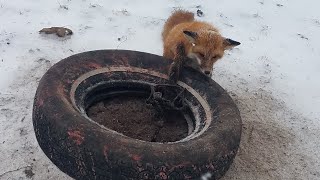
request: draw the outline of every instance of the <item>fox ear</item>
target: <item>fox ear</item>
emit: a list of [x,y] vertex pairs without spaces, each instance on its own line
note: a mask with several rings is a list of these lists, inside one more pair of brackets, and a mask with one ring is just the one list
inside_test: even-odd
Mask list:
[[196,32],[188,31],[183,31],[183,32],[185,36],[191,43],[195,43],[196,40],[198,36]]
[[231,39],[227,38],[225,38],[223,44],[225,48],[225,50],[230,49],[231,49],[236,46],[240,45],[241,43]]

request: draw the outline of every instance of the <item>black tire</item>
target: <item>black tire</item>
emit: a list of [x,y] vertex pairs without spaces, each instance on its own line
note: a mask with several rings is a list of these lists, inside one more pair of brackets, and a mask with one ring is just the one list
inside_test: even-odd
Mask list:
[[146,142],[121,135],[94,122],[87,117],[84,110],[88,104],[102,97],[90,97],[93,91],[105,92],[121,85],[121,89],[132,88],[136,90],[144,89],[147,83],[168,83],[168,70],[171,62],[159,56],[141,52],[118,50],[102,50],[82,53],[66,58],[50,68],[40,81],[35,97],[33,111],[33,121],[36,137],[40,146],[48,158],[63,172],[76,179],[113,179],[117,180],[126,179],[198,179],[207,172],[211,174],[212,179],[217,179],[224,175],[235,157],[240,141],[242,124],[239,111],[230,96],[216,83],[202,74],[187,68],[182,71],[178,84],[188,90],[188,96],[191,106],[199,107],[194,110],[197,115],[197,128],[192,136],[175,143],[162,143]]

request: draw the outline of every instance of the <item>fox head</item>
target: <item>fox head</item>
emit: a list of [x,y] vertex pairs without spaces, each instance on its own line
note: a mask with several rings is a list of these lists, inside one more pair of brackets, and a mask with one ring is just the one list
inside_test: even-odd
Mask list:
[[196,32],[188,31],[183,31],[183,32],[185,36],[191,44],[191,46],[186,46],[191,48],[187,49],[186,48],[187,56],[192,59],[197,63],[198,63],[200,68],[202,72],[208,76],[212,76],[212,72],[213,64],[224,55],[224,51],[232,48],[241,44],[241,43],[228,38],[222,37],[218,32],[209,30],[205,30],[205,31]]

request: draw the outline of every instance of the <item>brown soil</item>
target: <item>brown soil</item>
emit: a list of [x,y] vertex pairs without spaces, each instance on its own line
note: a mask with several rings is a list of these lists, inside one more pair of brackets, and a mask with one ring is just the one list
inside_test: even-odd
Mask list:
[[87,111],[88,116],[93,120],[106,127],[116,131],[125,135],[129,137],[146,141],[157,142],[173,142],[182,139],[188,135],[188,126],[186,121],[182,113],[176,111],[168,112],[162,117],[158,117],[157,112],[151,105],[147,105],[144,98],[138,97],[120,96],[122,97],[116,97],[99,102],[91,106]]

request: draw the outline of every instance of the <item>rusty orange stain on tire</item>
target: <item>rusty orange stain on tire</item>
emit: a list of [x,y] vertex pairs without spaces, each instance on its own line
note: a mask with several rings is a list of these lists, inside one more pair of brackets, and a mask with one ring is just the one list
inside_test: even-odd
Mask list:
[[37,98],[37,102],[36,100],[38,106],[42,106],[44,103],[43,99],[41,98]]
[[87,66],[93,68],[98,69],[103,67],[99,64],[91,62],[88,62]]
[[168,177],[165,172],[160,172],[159,175],[160,176],[162,180],[167,180],[168,178]]
[[176,165],[172,166],[170,170],[169,168],[169,172],[171,172],[175,169],[180,169],[191,164],[190,162],[183,162],[183,163]]
[[140,161],[141,160],[141,156],[135,154],[131,156],[134,161]]
[[84,136],[82,134],[79,130],[70,130],[66,133],[68,133],[70,139],[74,141],[76,145],[80,145],[82,144],[84,140]]

